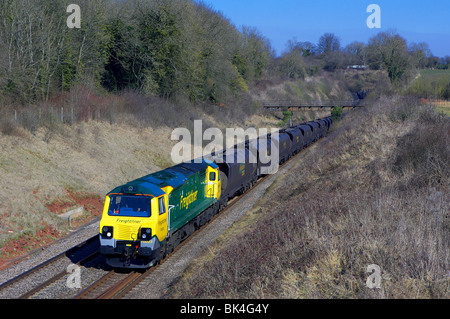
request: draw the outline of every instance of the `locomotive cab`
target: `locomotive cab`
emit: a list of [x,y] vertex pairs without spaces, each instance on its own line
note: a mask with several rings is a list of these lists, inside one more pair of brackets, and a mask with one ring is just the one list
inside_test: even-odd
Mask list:
[[203,161],[202,163],[183,163],[168,169],[151,174],[117,187],[107,194],[100,224],[100,252],[105,255],[107,264],[116,268],[146,268],[150,267],[163,258],[167,251],[173,248],[173,240],[177,241],[180,235],[176,233],[192,220],[204,222],[204,218],[199,216],[205,210],[218,207],[217,203],[220,197],[221,185],[218,166],[213,163]]
[[161,190],[152,194],[148,191],[140,190],[138,186],[124,185],[121,193],[111,193],[106,196],[105,204],[100,225],[100,249],[101,253],[107,255],[107,262],[112,266],[119,267],[127,265],[132,260],[138,266],[147,267],[156,261],[159,257],[160,250],[158,248],[167,236],[168,208],[168,195]]

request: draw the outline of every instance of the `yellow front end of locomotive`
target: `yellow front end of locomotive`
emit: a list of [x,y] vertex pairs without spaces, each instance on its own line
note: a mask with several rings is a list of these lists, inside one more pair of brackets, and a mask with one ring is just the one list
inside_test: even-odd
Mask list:
[[[160,242],[165,239],[167,235],[168,227],[167,223],[168,219],[167,194],[157,197],[142,195],[134,195],[126,196],[119,194],[110,194],[106,196],[105,203],[100,224],[100,233],[102,237],[116,240],[117,241],[147,241],[156,236]],[[111,201],[118,201],[119,197],[123,202],[125,198],[131,203],[136,202],[136,203],[149,201],[150,205],[149,212],[144,211],[140,214],[140,208],[134,207],[127,211],[121,207],[114,209],[121,204],[111,203]]]

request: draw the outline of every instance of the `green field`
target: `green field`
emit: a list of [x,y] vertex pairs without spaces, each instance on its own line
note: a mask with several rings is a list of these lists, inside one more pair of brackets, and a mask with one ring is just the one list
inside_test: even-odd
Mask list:
[[408,94],[413,95],[424,98],[433,98],[449,100],[450,98],[450,70],[432,70],[428,69],[426,70],[421,70],[418,76],[406,90],[405,93]]

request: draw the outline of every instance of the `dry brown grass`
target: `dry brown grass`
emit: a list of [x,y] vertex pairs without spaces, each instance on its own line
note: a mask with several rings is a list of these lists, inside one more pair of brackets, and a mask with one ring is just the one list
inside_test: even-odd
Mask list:
[[[448,298],[450,294],[449,260],[450,252],[449,150],[448,135],[450,124],[448,118],[436,114],[433,109],[421,105],[414,100],[395,97],[381,99],[371,107],[348,115],[329,137],[303,156],[301,163],[267,194],[265,201],[246,219],[241,231],[229,232],[232,236],[222,240],[213,248],[214,254],[207,254],[188,270],[186,275],[171,291],[171,297],[198,298]],[[366,270],[370,264],[380,265],[382,272],[382,289],[370,289],[365,285],[369,274]],[[414,154],[424,147],[418,159]],[[255,219],[255,211],[259,211],[259,217]]]

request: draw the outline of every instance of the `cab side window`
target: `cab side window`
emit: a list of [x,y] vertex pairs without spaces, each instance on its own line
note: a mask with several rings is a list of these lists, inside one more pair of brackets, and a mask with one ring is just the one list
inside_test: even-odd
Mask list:
[[159,200],[159,213],[160,215],[165,213],[166,211],[164,201],[164,197],[161,197],[157,200]]

